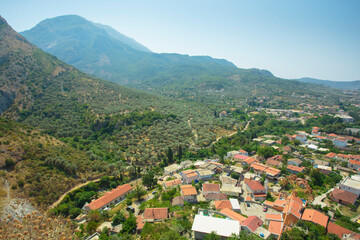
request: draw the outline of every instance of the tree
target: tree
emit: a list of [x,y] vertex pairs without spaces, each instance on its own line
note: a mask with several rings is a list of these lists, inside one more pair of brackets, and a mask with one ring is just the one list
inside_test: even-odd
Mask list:
[[146,193],[146,192],[142,187],[138,186],[134,189],[133,195],[134,193],[134,195],[137,199],[139,202],[142,198]]
[[257,154],[266,158],[268,158],[274,155],[274,149],[271,147],[265,146],[267,147],[260,147],[257,152]]
[[215,234],[217,233],[213,231],[209,234],[206,234],[204,238],[204,240],[219,240],[221,239],[219,235]]
[[167,155],[168,163],[171,164],[173,163],[173,153],[171,148],[169,147],[168,146]]
[[181,145],[179,145],[178,152],[179,161],[181,161],[182,154],[183,154]]
[[121,224],[121,223],[126,221],[126,217],[124,216],[123,212],[120,212],[120,211],[116,213],[112,220],[112,225],[113,227],[118,225]]
[[134,229],[135,231],[137,225],[136,223],[136,219],[134,215],[132,214],[130,214],[130,215],[126,220],[123,225],[122,232],[123,233],[130,233],[134,232]]
[[157,178],[155,178],[154,173],[153,171],[149,171],[149,172],[143,175],[142,178],[143,185],[148,186],[146,187],[150,188],[154,187],[157,183]]

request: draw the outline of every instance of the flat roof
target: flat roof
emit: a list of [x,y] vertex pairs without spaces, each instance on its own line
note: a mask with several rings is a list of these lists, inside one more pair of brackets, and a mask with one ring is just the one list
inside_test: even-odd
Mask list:
[[208,234],[214,231],[217,235],[221,236],[228,237],[234,234],[238,235],[240,232],[240,225],[238,221],[232,220],[213,217],[211,217],[200,215],[196,215],[192,226],[192,231],[200,232]]
[[240,205],[238,200],[233,198],[230,198],[229,200],[231,204],[233,209],[240,209]]
[[357,189],[360,189],[360,181],[355,180],[355,179],[354,179],[349,178],[345,179],[343,183],[342,184],[342,185]]

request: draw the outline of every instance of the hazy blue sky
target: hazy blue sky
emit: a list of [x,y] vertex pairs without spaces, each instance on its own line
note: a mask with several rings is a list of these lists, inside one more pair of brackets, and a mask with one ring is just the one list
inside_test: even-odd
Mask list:
[[329,0],[222,0],[215,1],[209,0],[130,0],[126,1],[118,0],[56,0],[0,0],[0,13],[16,31],[28,30],[44,19],[67,14],[76,14],[93,21],[111,26],[120,32],[135,39],[155,52],[173,52],[194,55],[208,55],[218,58],[224,58],[234,63],[241,68],[257,68],[269,70],[279,77],[287,78],[310,77],[333,80],[360,80],[360,0],[337,1]]

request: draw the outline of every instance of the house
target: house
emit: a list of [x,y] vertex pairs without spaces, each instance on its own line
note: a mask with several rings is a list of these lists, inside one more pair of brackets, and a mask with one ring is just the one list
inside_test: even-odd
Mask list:
[[229,199],[229,200],[231,204],[232,208],[230,208],[236,212],[240,212],[241,211],[240,206],[238,199],[232,198]]
[[268,226],[268,231],[277,238],[281,235],[284,224],[282,221],[269,221]]
[[358,180],[347,177],[340,183],[339,188],[339,189],[343,190],[356,194],[358,197],[360,194],[360,181]]
[[302,220],[309,221],[322,226],[325,228],[327,227],[327,222],[328,224],[329,217],[318,211],[313,209],[305,209],[305,210],[301,218]]
[[264,144],[270,146],[275,144],[275,141],[273,140],[268,139],[270,140],[266,140],[262,142]]
[[326,153],[325,157],[331,159],[335,159],[337,155],[336,153],[331,152],[327,154]]
[[173,198],[172,202],[172,206],[184,206],[184,198],[181,196],[177,196]]
[[84,206],[84,211],[88,212],[92,210],[99,210],[101,211],[105,209],[105,208],[109,208],[112,204],[116,204],[123,200],[132,190],[132,186],[128,184],[124,184],[124,185],[119,186],[115,189],[113,189],[109,192],[105,193],[105,195],[99,198]]
[[234,185],[236,184],[222,184],[221,189],[221,193],[223,193],[229,196],[238,197],[241,195],[242,191],[241,187],[239,186]]
[[228,113],[224,110],[225,111],[221,111],[219,114],[219,117],[224,117],[228,115]]
[[336,157],[337,161],[338,160],[349,162],[347,161],[351,160],[351,156],[344,154],[337,154]]
[[280,170],[270,167],[267,166],[256,162],[255,162],[251,164],[250,167],[253,171],[259,174],[265,174],[267,178],[271,179],[275,179],[279,177],[281,172]]
[[288,164],[287,169],[290,173],[297,174],[304,171],[305,167],[298,167],[293,165],[289,165]]
[[182,183],[181,179],[173,179],[175,180],[170,180],[165,182],[164,185],[165,188],[173,188],[177,186],[182,184]]
[[221,237],[221,239],[225,239],[231,236],[232,234],[239,235],[241,230],[239,222],[235,220],[227,219],[212,217],[201,215],[197,214],[199,215],[195,215],[195,216],[191,230],[194,231],[194,239],[199,240],[204,239],[204,237],[212,232],[216,232],[217,235]]
[[265,206],[269,208],[273,208],[273,206],[274,202],[273,202],[266,200],[263,202],[263,206]]
[[200,160],[197,161],[193,164],[197,169],[200,168],[201,165],[205,164],[205,162]]
[[186,170],[181,173],[182,177],[184,183],[188,184],[194,182],[192,181],[197,181],[199,180],[199,176],[194,170],[188,169],[190,170]]
[[358,197],[358,195],[354,193],[339,189],[334,189],[331,194],[330,196],[332,200],[341,204],[347,205],[354,204]]
[[227,159],[232,159],[235,155],[239,154],[240,156],[240,152],[238,151],[229,151],[231,152],[227,152]]
[[243,221],[242,225],[241,225],[244,230],[254,233],[258,227],[260,227],[263,223],[263,222],[259,217],[255,216],[250,216],[244,221]]
[[226,194],[222,193],[209,193],[205,195],[204,196],[206,201],[221,200],[227,200],[228,198]]
[[294,158],[292,159],[288,159],[288,165],[293,165],[298,167],[301,166],[302,162],[303,161],[298,158]]
[[360,239],[360,234],[358,234],[352,231],[338,225],[330,221],[329,222],[327,228],[327,232],[330,233],[336,234],[340,239],[349,239],[347,240],[354,239]]
[[196,172],[198,173],[200,180],[207,180],[212,178],[213,174],[214,173],[210,170],[206,169],[198,169]]
[[286,153],[284,152],[290,153],[292,151],[291,147],[287,146],[286,146],[282,148],[283,152]]
[[193,162],[191,160],[187,160],[182,162],[181,161],[180,166],[182,166],[182,168],[188,168],[192,166],[193,164]]
[[180,170],[184,168],[181,165],[177,164],[173,164],[171,165],[170,165],[164,168],[164,175],[170,175],[174,174],[174,173],[179,171]]
[[144,221],[151,222],[161,221],[168,218],[168,208],[146,208],[144,212],[143,217]]
[[209,184],[204,183],[202,186],[202,194],[205,195],[209,193],[220,193],[220,184],[207,183]]
[[227,208],[232,209],[232,206],[229,200],[217,200],[219,201],[214,201],[214,205],[217,211],[218,210],[219,210]]
[[302,143],[306,143],[307,142],[307,138],[306,135],[301,134],[297,134],[295,137],[295,139],[300,141]]
[[242,162],[249,157],[244,155],[238,154],[236,154],[235,156],[234,154],[233,161],[238,162]]
[[240,149],[239,152],[239,154],[246,156],[248,156],[248,152],[244,150]]
[[272,167],[276,167],[281,168],[282,164],[280,161],[277,161],[269,158],[269,160],[268,158],[265,164]]
[[336,138],[335,140],[334,138],[333,144],[334,142],[334,146],[339,147],[347,147],[347,140],[343,138]]
[[339,117],[342,121],[344,123],[352,123],[354,122],[353,117],[349,116],[350,115],[336,114],[335,117]]
[[138,233],[140,233],[142,230],[145,224],[143,217],[140,215],[138,215],[136,219],[137,226],[136,231]]
[[324,166],[328,166],[331,164],[327,161],[319,160],[320,159],[315,159],[314,162],[314,166],[322,165]]
[[261,201],[266,199],[267,193],[265,187],[258,181],[245,179],[245,183],[247,187],[247,189],[251,196],[254,200],[258,200]]
[[314,167],[320,170],[319,171],[325,174],[330,174],[328,173],[332,172],[332,168],[330,166],[318,165]]
[[348,166],[348,167],[352,169],[357,170],[360,168],[360,161],[351,159],[350,161],[349,159]]
[[220,178],[220,182],[221,180],[222,185],[227,184],[236,185],[237,181],[237,179],[232,178],[225,175],[221,175]]
[[283,213],[284,223],[286,225],[291,227],[295,225],[297,221],[301,219],[301,212],[305,205],[305,204],[300,198],[293,194],[287,198],[287,201],[285,206],[282,212]]
[[220,211],[220,213],[221,213],[234,220],[238,221],[240,225],[244,222],[247,218],[236,212],[228,208],[225,208]]
[[189,203],[192,203],[197,202],[197,193],[196,188],[191,185],[182,185],[181,188],[181,196],[185,199],[183,200]]
[[246,159],[242,161],[242,163],[245,167],[246,165],[250,166],[252,163],[257,161],[255,158],[251,157],[247,157]]
[[282,212],[285,207],[286,203],[287,203],[286,200],[278,198],[278,199],[275,200],[273,204],[273,209],[275,209],[277,211]]
[[312,130],[311,134],[314,136],[320,135],[322,133],[319,132],[320,128],[318,127],[313,127]]

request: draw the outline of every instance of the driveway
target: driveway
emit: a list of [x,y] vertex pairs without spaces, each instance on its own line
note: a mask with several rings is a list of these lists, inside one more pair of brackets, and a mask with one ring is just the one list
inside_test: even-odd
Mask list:
[[330,190],[325,193],[320,195],[316,197],[315,198],[313,201],[313,205],[320,205],[322,208],[327,206],[327,204],[322,201],[326,198],[327,194],[328,193],[333,191],[334,189],[335,188],[331,188]]
[[240,202],[241,215],[242,214],[249,216],[258,216],[261,220],[265,221],[265,216],[267,213],[271,213],[275,214],[280,212],[275,211],[274,209],[268,208],[267,212],[264,212],[263,210],[263,206],[259,204],[255,203],[250,203],[250,207],[247,207],[247,204],[244,202]]

